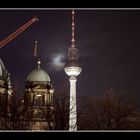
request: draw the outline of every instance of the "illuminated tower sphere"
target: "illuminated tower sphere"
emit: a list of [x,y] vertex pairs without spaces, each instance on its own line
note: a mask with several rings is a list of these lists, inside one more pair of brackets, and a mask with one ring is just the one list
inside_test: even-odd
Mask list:
[[70,81],[70,99],[69,116],[69,131],[76,131],[77,129],[77,111],[76,94],[76,83],[77,79],[76,76],[78,76],[81,72],[82,69],[78,61],[79,57],[78,54],[78,50],[75,46],[75,42],[74,29],[75,24],[74,23],[74,11],[72,11],[72,37],[71,44],[72,42],[71,46],[68,51],[68,61],[65,66],[64,69],[67,75],[70,76],[69,83]]
[[53,100],[53,96],[54,90],[51,82],[50,77],[47,72],[40,67],[41,63],[41,62],[38,58],[37,63],[37,68],[34,69],[27,77],[25,93],[24,98],[24,106],[26,111],[25,116],[30,123],[29,124],[29,128],[26,129],[37,130],[47,130],[54,129],[54,113]]

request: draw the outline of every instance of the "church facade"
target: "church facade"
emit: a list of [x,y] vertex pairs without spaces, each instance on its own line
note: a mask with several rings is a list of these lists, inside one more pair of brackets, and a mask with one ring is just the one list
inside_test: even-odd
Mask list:
[[21,102],[20,106],[16,109],[15,109],[13,104],[15,99],[10,80],[10,75],[6,69],[1,59],[0,60],[0,111],[1,109],[0,116],[0,129],[3,130],[7,129],[30,130],[53,130],[55,125],[54,116],[54,112],[53,97],[54,91],[52,83],[49,76],[47,72],[41,68],[41,62],[38,58],[37,63],[37,68],[34,69],[27,77],[25,88],[24,97],[21,101]]

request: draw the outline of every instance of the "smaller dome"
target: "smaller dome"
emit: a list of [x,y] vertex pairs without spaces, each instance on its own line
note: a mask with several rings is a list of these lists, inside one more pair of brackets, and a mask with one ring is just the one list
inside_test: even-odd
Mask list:
[[34,69],[29,75],[28,74],[27,81],[34,82],[44,82],[49,83],[50,82],[50,78],[47,72],[40,68],[38,68]]
[[40,83],[44,82],[42,83],[46,82],[44,83],[50,83],[50,78],[47,72],[40,68],[41,61],[38,59],[37,63],[38,67],[31,72],[28,76],[27,79],[28,82],[42,82]]

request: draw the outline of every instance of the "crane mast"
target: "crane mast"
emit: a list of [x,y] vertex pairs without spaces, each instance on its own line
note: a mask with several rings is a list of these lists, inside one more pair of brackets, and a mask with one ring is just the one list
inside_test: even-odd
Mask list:
[[1,41],[0,42],[0,48],[2,48],[4,46],[16,37],[30,26],[35,22],[39,20],[37,17],[32,18],[30,21],[29,21],[19,28],[14,32],[7,37]]

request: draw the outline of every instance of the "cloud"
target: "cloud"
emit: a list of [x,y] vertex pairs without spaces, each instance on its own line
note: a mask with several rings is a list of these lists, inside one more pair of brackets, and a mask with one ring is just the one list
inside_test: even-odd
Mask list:
[[49,63],[52,69],[53,68],[55,70],[62,70],[64,67],[65,63],[64,59],[65,61],[65,55],[63,53],[60,53],[56,54],[52,54],[50,63]]

